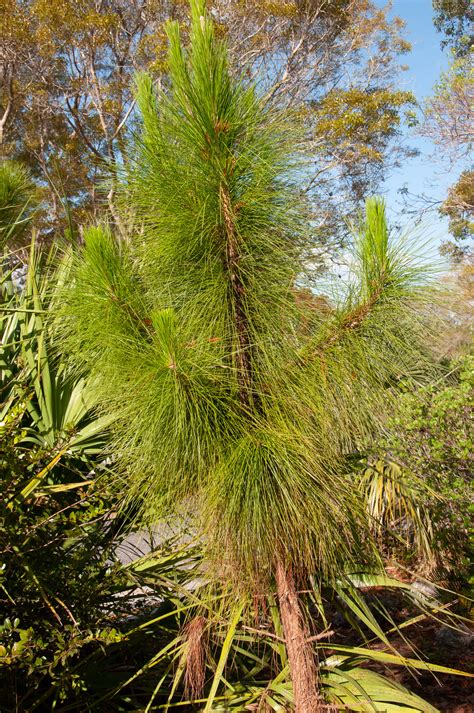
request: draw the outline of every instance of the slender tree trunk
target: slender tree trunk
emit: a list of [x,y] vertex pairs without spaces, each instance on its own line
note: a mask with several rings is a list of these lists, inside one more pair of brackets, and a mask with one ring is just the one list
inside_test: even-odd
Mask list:
[[313,648],[308,640],[310,635],[309,631],[304,619],[295,585],[295,581],[290,569],[284,565],[282,561],[278,559],[275,572],[280,613],[284,633],[293,688],[295,707],[296,713],[316,713],[327,709],[319,694],[318,675],[318,669]]
[[248,318],[244,304],[245,289],[239,273],[240,256],[234,221],[235,219],[228,188],[221,184],[220,193],[221,206],[223,214],[227,241],[225,261],[226,268],[229,275],[238,347],[235,358],[240,401],[247,408],[251,406],[252,378],[252,358],[250,346]]
[[3,77],[6,97],[6,105],[2,116],[0,119],[0,145],[2,145],[4,141],[4,136],[5,128],[13,107],[13,97],[14,99],[13,90],[14,68],[12,63],[7,63],[7,67]]
[[[309,640],[309,632],[304,620],[291,570],[278,560],[276,570],[276,577],[280,611],[284,631],[293,686],[296,713],[317,713],[326,709],[318,692],[318,670],[313,648]],[[235,227],[235,209],[232,205],[228,187],[222,183],[220,190],[220,202],[227,241],[225,259],[225,266],[229,275],[236,334],[238,345],[235,361],[240,400],[246,410],[258,412],[258,401],[253,393],[252,374],[252,352],[250,348],[249,321],[245,306],[245,288],[242,282],[239,269],[240,263],[239,247]]]

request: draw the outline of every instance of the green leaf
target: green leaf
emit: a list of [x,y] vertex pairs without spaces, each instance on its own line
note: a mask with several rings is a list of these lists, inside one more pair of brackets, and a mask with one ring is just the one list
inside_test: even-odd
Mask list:
[[[436,664],[429,663],[425,661],[403,657],[402,655],[390,654],[383,651],[361,647],[351,647],[335,644],[331,644],[331,649],[337,651],[347,654],[348,657],[363,657],[367,659],[400,666],[400,665],[410,667],[419,670],[427,670],[433,672],[460,676],[474,678],[474,674]],[[331,659],[325,662],[328,666]]]
[[210,713],[217,691],[222,679],[223,674],[232,646],[237,627],[241,617],[243,609],[243,604],[238,604],[235,609],[232,617],[230,621],[214,675],[211,687],[206,704],[204,709],[204,713]]

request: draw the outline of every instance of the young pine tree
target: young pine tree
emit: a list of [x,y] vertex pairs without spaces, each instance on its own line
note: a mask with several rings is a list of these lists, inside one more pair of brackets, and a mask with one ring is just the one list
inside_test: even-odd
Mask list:
[[225,43],[217,38],[200,0],[192,0],[190,50],[184,49],[177,23],[169,23],[169,85],[157,94],[148,75],[137,78],[137,97],[144,125],[130,152],[130,162],[122,186],[121,207],[123,223],[129,225],[129,239],[118,242],[106,227],[88,229],[84,247],[75,258],[64,302],[69,346],[79,366],[92,371],[99,408],[114,416],[115,450],[129,499],[152,521],[177,510],[193,517],[207,555],[207,575],[232,585],[236,597],[277,591],[288,652],[296,710],[313,713],[322,706],[317,667],[297,591],[311,573],[333,576],[370,553],[361,551],[367,540],[361,506],[343,474],[343,459],[359,439],[378,428],[399,377],[423,369],[425,332],[418,305],[426,299],[423,275],[405,253],[390,246],[383,207],[377,200],[368,201],[366,222],[356,239],[351,282],[340,305],[326,310],[299,287],[313,245],[304,204],[294,185],[302,168],[295,164],[295,134],[290,121],[265,102],[252,84],[229,73]]

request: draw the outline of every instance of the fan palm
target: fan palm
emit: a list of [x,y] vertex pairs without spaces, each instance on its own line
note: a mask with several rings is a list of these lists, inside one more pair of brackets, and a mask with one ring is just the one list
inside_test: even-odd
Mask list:
[[191,47],[185,51],[177,23],[169,23],[169,86],[157,94],[146,74],[137,78],[137,97],[144,125],[130,152],[131,159],[123,179],[121,208],[130,238],[119,243],[106,225],[88,229],[83,249],[76,255],[64,297],[64,321],[69,350],[79,368],[91,372],[97,404],[115,420],[115,444],[128,495],[152,521],[180,507],[193,515],[206,547],[207,575],[229,583],[239,602],[250,594],[277,591],[297,710],[314,712],[322,705],[316,660],[296,590],[312,572],[334,578],[354,561],[374,559],[362,503],[343,475],[342,460],[360,438],[378,429],[400,376],[422,375],[430,362],[426,349],[426,274],[405,249],[390,242],[382,201],[370,199],[365,218],[357,232],[349,284],[333,309],[316,309],[311,299],[301,299],[301,285],[310,268],[313,242],[305,204],[296,186],[305,166],[297,160],[295,122],[264,100],[253,85],[229,73],[225,42],[216,39],[213,25],[199,0],[191,1]]

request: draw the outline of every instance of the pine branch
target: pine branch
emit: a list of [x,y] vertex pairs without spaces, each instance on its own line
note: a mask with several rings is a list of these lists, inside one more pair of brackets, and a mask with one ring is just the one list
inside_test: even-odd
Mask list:
[[323,356],[325,352],[334,346],[343,339],[349,331],[355,332],[364,325],[365,320],[373,313],[374,309],[383,298],[384,289],[382,283],[374,291],[369,300],[355,307],[344,315],[341,320],[332,333],[322,338],[316,338],[316,345],[313,340],[302,348],[300,354],[304,361],[315,357],[319,357]]
[[372,327],[369,338],[374,340],[374,329],[389,340],[409,340],[413,337],[408,330],[404,336],[401,324],[406,328],[406,320],[397,321],[398,316],[411,315],[415,321],[420,321],[421,313],[416,314],[421,305],[425,306],[429,293],[426,289],[426,281],[429,274],[429,266],[417,263],[416,256],[411,256],[400,246],[390,240],[383,201],[373,198],[367,201],[365,219],[355,236],[353,267],[348,294],[342,307],[336,309],[334,318],[323,323],[320,333],[313,336],[300,352],[303,361],[322,356],[345,339],[366,338],[365,327]]

